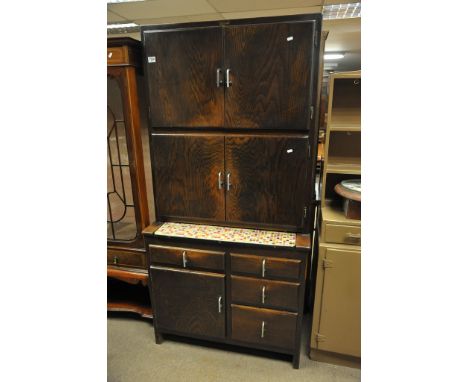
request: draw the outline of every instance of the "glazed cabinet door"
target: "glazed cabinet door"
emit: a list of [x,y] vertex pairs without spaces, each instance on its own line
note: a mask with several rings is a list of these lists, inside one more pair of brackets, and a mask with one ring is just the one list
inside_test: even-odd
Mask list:
[[179,269],[151,266],[150,269],[153,301],[157,326],[159,328],[174,331],[178,333],[200,335],[216,338],[225,338],[225,306],[224,275],[204,272],[190,271]]
[[314,21],[305,22],[286,22],[265,24],[225,26],[225,62],[226,78],[225,99],[225,127],[240,128],[285,129],[308,129],[310,120],[311,90],[313,86],[311,82],[311,67],[313,40],[315,27]]
[[146,74],[149,92],[150,120],[152,127],[222,127],[224,120],[224,89],[222,83],[217,81],[217,77],[222,76],[222,27],[207,27],[203,28],[145,31],[144,36]]
[[225,201],[223,185],[224,169],[224,137],[219,135],[162,134],[152,134],[153,154],[153,175],[155,202],[158,219],[163,220],[169,218],[184,219],[221,220],[225,220]]
[[304,207],[306,206],[308,141],[306,136],[285,137],[281,136],[226,136],[225,141],[226,181],[226,220],[230,222],[239,222],[280,226],[290,230],[300,230],[304,224]]

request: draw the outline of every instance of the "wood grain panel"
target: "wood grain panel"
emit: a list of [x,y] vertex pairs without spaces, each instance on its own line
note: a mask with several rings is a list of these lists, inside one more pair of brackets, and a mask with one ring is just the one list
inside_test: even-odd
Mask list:
[[257,279],[248,277],[231,276],[231,299],[232,303],[244,305],[251,305],[268,308],[293,311],[297,312],[299,304],[299,290],[300,284],[287,282]]
[[258,277],[262,277],[262,263],[265,259],[265,273],[264,278],[271,279],[300,280],[301,260],[285,259],[280,259],[276,258],[250,255],[230,253],[231,270],[232,274],[249,275]]
[[225,152],[226,172],[231,174],[231,185],[230,190],[226,192],[226,220],[232,222],[266,223],[279,225],[294,230],[300,230],[304,224],[304,208],[306,204],[306,175],[308,152],[308,137],[251,136],[226,136]]
[[[154,309],[157,313],[156,318],[157,326],[164,329],[174,330],[178,332],[220,338],[225,338],[224,280],[226,276],[202,272],[198,272],[151,266],[150,270]],[[223,306],[220,313],[218,309],[218,300],[221,296]]]
[[186,261],[185,267],[189,269],[204,269],[216,271],[224,271],[224,252],[218,251],[195,250],[195,249],[179,247],[171,247],[156,245],[149,245],[149,249],[150,261],[158,264],[162,264],[180,267],[184,267],[183,260],[183,253],[185,253]]
[[314,31],[313,22],[302,22],[300,23],[283,23],[229,26],[225,28],[225,66],[230,69],[232,85],[225,90],[225,123],[226,127],[247,128],[280,129],[308,129],[309,123],[311,100],[310,96],[311,78],[311,60],[313,36]]
[[225,220],[225,204],[224,189],[218,189],[218,172],[224,172],[224,136],[196,135],[179,135],[161,134],[153,136],[153,180],[154,184],[157,215],[160,220],[169,217],[201,218],[208,220]]
[[[235,305],[231,305],[232,324],[232,338],[238,340],[251,343],[255,343],[266,344],[287,349],[293,349],[295,342],[297,314],[293,313]],[[262,338],[262,321],[264,324],[264,330]]]
[[[187,30],[179,30],[152,32],[144,32],[145,48],[145,61],[149,93],[150,115],[152,127],[223,127],[224,115],[224,87],[216,87],[216,68],[222,68],[222,32],[220,27],[209,28],[194,28]],[[148,56],[155,56],[155,63],[148,63]]]

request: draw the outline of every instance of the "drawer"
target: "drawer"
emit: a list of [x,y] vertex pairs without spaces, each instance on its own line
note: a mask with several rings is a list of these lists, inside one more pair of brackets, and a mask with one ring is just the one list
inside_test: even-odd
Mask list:
[[146,268],[145,253],[139,253],[128,251],[117,250],[113,250],[107,249],[107,264],[114,265],[131,266],[144,268],[145,266]]
[[126,57],[126,51],[124,47],[108,47],[107,50],[107,63],[108,65],[119,64],[125,64],[127,60]]
[[231,315],[232,319],[231,326],[231,335],[232,339],[244,342],[258,344],[267,345],[290,350],[294,349],[296,333],[297,314],[293,313],[264,309],[235,305],[231,305]]
[[300,280],[301,261],[292,259],[281,259],[269,257],[255,256],[251,255],[235,254],[234,253],[230,255],[231,261],[231,271],[233,274],[250,275],[262,278],[272,279]]
[[288,282],[257,279],[247,277],[231,276],[231,301],[236,304],[262,306],[260,307],[283,309],[297,312],[299,307],[299,298],[300,284]]
[[325,242],[356,245],[360,245],[361,239],[361,229],[359,226],[341,225],[335,224],[325,223],[324,227],[325,229],[325,234],[324,236]]
[[200,250],[189,248],[155,245],[149,245],[149,254],[151,263],[174,266],[191,269],[201,269],[219,271],[224,271],[224,252]]

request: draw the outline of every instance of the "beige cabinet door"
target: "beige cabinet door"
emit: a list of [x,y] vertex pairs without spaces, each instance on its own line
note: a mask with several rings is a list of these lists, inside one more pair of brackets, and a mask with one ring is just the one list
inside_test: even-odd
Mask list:
[[360,276],[361,264],[361,251],[342,249],[326,248],[322,262],[323,270],[323,285],[319,328],[318,333],[317,349],[360,357],[361,338],[361,300],[360,296],[361,290]]

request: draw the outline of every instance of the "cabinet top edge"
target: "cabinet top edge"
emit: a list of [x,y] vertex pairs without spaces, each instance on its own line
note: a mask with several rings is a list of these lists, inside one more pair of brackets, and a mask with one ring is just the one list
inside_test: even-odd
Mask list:
[[154,32],[171,29],[194,28],[198,27],[202,28],[231,26],[255,24],[263,24],[283,22],[300,22],[313,21],[321,23],[322,21],[322,13],[311,13],[309,14],[301,14],[282,16],[247,18],[228,20],[205,21],[199,22],[174,23],[145,25],[141,26],[141,31],[142,35],[146,32]]

